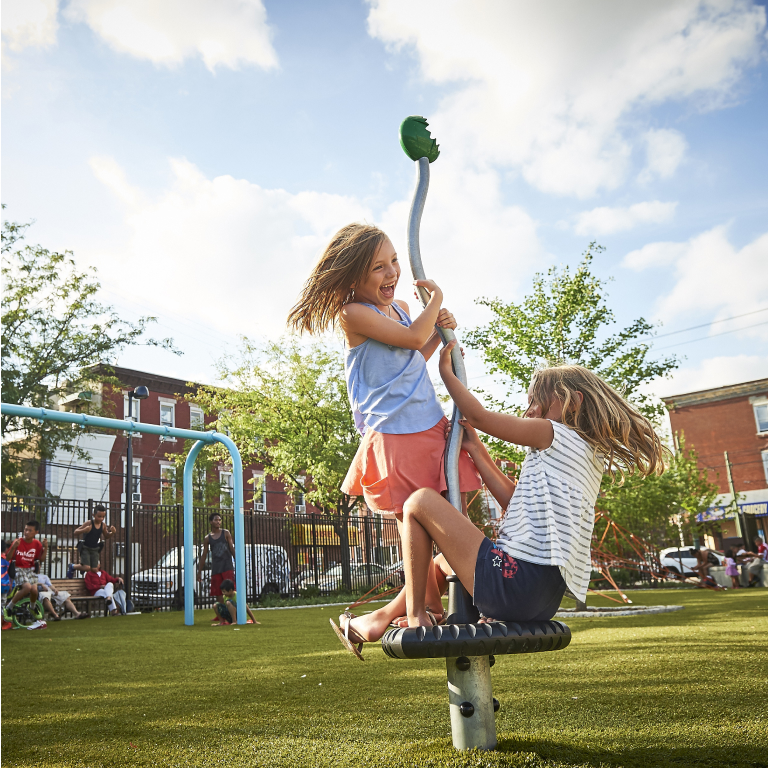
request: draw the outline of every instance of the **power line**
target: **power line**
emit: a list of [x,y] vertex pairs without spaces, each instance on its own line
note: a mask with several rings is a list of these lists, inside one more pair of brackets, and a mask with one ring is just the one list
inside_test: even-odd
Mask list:
[[653,340],[690,331],[740,318],[766,311],[768,311],[768,307],[767,307],[739,315],[721,319],[688,328],[657,335],[650,337],[645,337],[649,340]]
[[654,351],[660,351],[681,345],[709,339],[724,335],[742,331],[759,326],[768,325],[768,321],[763,322],[740,328],[715,334],[708,335],[708,336],[676,343],[665,347],[655,349]]

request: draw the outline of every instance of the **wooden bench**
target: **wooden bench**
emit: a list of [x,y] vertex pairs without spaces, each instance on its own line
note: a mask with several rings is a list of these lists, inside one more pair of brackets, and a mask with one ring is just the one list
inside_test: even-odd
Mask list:
[[[92,615],[97,611],[103,616],[107,616],[107,600],[102,596],[94,597],[89,594],[85,586],[83,579],[52,579],[51,583],[57,591],[65,591],[69,593],[72,603],[80,610],[85,610]],[[66,615],[69,611],[61,605],[61,609],[57,609],[57,613],[62,616]]]

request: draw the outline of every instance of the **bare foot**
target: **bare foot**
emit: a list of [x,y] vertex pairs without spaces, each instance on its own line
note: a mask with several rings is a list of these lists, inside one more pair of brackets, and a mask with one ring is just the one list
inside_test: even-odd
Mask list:
[[[376,642],[381,638],[389,627],[389,620],[378,611],[361,616],[356,616],[354,619],[348,620],[344,614],[339,616],[339,625],[342,630],[346,630],[347,622],[349,621],[350,631],[349,635],[352,642]],[[359,639],[353,639],[353,632],[357,635]]]
[[428,613],[424,609],[424,611],[408,617],[408,626],[412,628],[421,626],[430,628],[434,625]]

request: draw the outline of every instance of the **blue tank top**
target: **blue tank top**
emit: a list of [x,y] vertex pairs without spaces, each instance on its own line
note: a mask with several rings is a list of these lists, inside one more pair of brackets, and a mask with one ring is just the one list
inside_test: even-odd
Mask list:
[[[347,348],[345,354],[345,368],[348,393],[358,430],[364,435],[366,427],[385,434],[410,434],[425,431],[435,426],[444,415],[426,368],[426,362],[420,351],[405,349],[385,344],[369,337],[365,342],[353,348]],[[400,317],[400,323],[408,327],[412,324],[406,312],[393,302],[393,306]],[[371,304],[362,303],[385,316],[378,308]]]

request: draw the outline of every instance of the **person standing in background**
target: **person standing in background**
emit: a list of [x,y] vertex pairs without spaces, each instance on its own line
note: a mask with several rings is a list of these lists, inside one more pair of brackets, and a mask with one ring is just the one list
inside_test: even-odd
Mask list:
[[[211,572],[210,595],[215,597],[218,603],[223,604],[224,600],[221,585],[226,579],[236,583],[234,568],[235,551],[232,537],[229,531],[221,528],[222,518],[219,513],[212,513],[209,517],[211,532],[206,536],[202,553],[198,562],[197,573],[197,580],[202,581],[202,571],[206,564],[209,550],[211,554]],[[216,615],[212,623],[222,622],[217,606]]]

